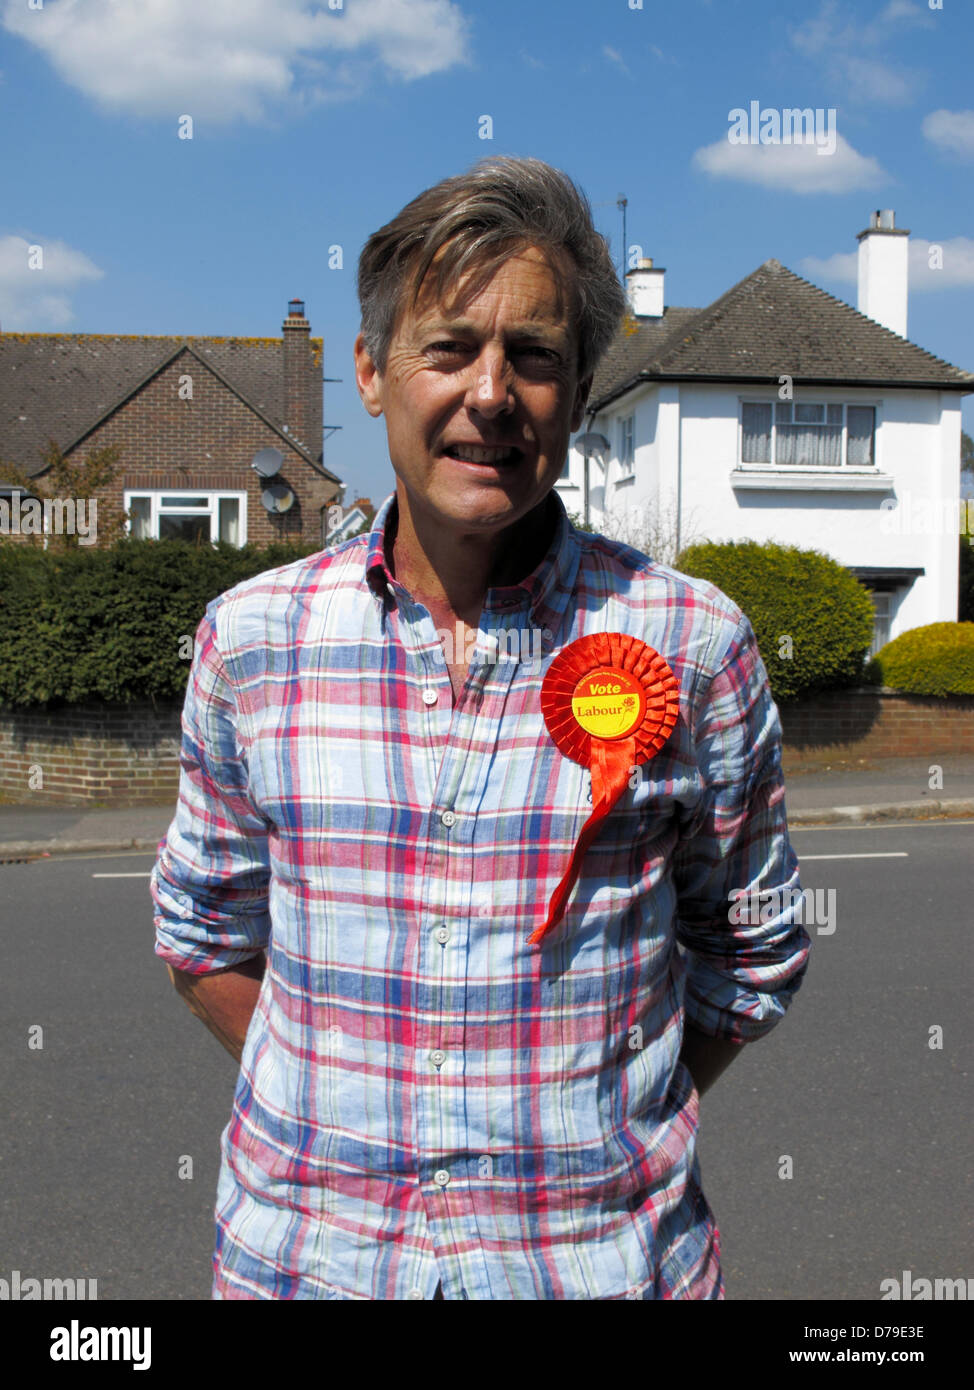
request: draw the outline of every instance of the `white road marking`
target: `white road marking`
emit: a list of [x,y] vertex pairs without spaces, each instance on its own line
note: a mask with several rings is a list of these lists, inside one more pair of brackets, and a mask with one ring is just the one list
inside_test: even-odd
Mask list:
[[871,853],[824,854],[814,855],[799,855],[800,861],[840,859],[867,859],[901,857],[909,857],[908,852],[877,852]]
[[880,822],[876,821],[804,824],[789,825],[789,836],[795,836],[808,833],[834,832],[839,829],[844,834],[858,832],[877,832],[908,829],[912,831],[928,828],[959,827],[974,828],[974,818],[952,819],[941,819],[937,817],[920,818],[914,819],[898,819]]
[[132,878],[151,877],[151,871],[145,872],[117,873],[92,873],[92,878]]

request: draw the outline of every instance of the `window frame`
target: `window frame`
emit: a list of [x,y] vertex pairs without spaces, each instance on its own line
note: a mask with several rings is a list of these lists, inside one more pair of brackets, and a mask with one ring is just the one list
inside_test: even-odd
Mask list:
[[618,442],[617,459],[619,467],[619,478],[624,479],[633,476],[635,472],[635,411],[627,415],[618,417]]
[[[210,517],[210,544],[215,545],[219,540],[219,503],[224,500],[237,500],[239,507],[239,523],[240,537],[236,544],[238,549],[247,544],[248,526],[248,495],[244,489],[213,489],[205,487],[193,488],[180,487],[166,488],[124,488],[123,493],[123,507],[126,512],[130,511],[133,500],[146,498],[150,500],[149,519],[150,539],[159,540],[159,516],[169,515],[192,514]],[[207,508],[187,507],[181,510],[176,507],[162,507],[161,502],[162,497],[207,498]],[[132,521],[130,516],[126,522],[126,533],[131,535]]]
[[[814,399],[796,396],[789,401],[781,401],[777,395],[762,396],[751,394],[738,396],[738,433],[735,470],[741,472],[796,476],[812,474],[819,476],[873,476],[881,473],[881,442],[882,402],[878,399],[830,398],[831,392]],[[777,461],[778,406],[799,406],[822,406],[824,417],[821,427],[828,428],[828,407],[842,406],[841,460],[837,465],[783,463]],[[743,457],[744,443],[743,409],[748,405],[771,406],[770,462],[745,461]],[[850,407],[872,409],[874,413],[872,440],[872,462],[868,464],[851,464],[847,462],[849,441],[848,412]],[[803,423],[815,428],[815,422],[793,422]]]

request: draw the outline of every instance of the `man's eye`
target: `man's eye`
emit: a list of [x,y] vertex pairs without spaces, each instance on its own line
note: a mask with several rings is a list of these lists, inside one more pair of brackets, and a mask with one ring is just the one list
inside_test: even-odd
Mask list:
[[[561,360],[559,354],[554,350],[539,344],[524,344],[511,348],[511,355],[524,359],[533,359],[539,363],[556,364]],[[469,344],[455,340],[439,340],[429,345],[426,351],[435,356],[455,357],[468,354],[474,350]]]

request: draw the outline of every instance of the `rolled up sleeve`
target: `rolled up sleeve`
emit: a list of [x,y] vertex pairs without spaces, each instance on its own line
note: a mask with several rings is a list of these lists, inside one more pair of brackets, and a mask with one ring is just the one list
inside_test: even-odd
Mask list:
[[[694,744],[703,785],[702,799],[680,842],[674,861],[674,879],[678,895],[676,937],[686,952],[685,1016],[703,1034],[743,1044],[761,1037],[780,1021],[804,978],[811,942],[800,921],[798,864],[788,836],[781,765],[781,725],[750,623],[743,616],[722,664],[698,702],[693,719]],[[767,907],[758,913],[740,911],[741,896],[764,894]]]
[[216,612],[220,600],[213,600],[199,626],[183,709],[178,806],[149,880],[154,907],[155,953],[175,968],[197,975],[226,969],[260,953],[268,943],[271,925],[268,904],[270,824],[249,796],[246,764],[237,738],[237,708],[223,658],[217,645]]

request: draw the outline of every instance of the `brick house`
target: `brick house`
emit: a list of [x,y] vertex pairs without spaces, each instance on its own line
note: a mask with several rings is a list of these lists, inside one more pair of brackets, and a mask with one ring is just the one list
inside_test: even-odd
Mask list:
[[[43,488],[47,442],[53,438],[67,460],[112,444],[121,448],[115,482],[97,498],[127,509],[135,536],[225,539],[237,545],[285,540],[325,543],[328,503],[342,500],[343,482],[323,465],[322,340],[311,338],[302,300],[291,300],[280,338],[239,338],[0,333],[0,485],[4,484],[3,464],[13,464]],[[0,489],[7,507],[18,501],[9,485]],[[252,465],[260,454],[262,473]]]

